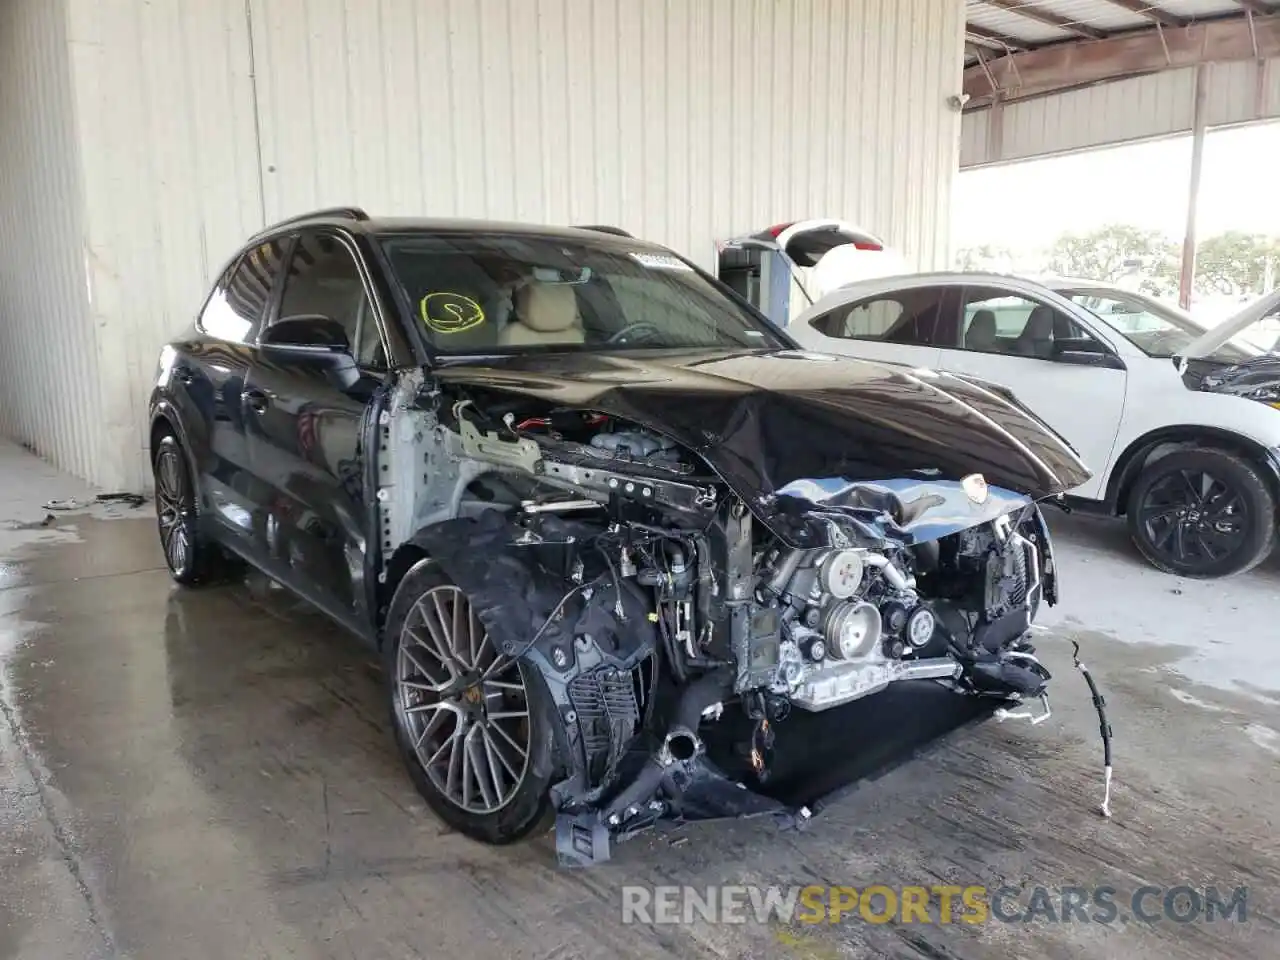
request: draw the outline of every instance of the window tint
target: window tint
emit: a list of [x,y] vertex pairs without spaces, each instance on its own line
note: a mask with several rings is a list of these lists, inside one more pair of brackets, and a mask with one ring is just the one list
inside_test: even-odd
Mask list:
[[1051,305],[997,289],[969,288],[965,293],[961,336],[958,341],[945,345],[977,352],[1000,353],[1049,359],[1053,357],[1055,341],[1078,345],[1098,342],[1071,317]]
[[372,308],[354,257],[336,236],[308,232],[300,235],[286,276],[279,314],[280,319],[308,315],[322,315],[338,322],[344,329],[356,360],[365,364],[382,365],[385,361]]
[[419,328],[436,350],[446,353],[553,351],[615,351],[635,349],[718,347],[761,349],[781,344],[772,327],[727,295],[699,271],[673,255],[610,236],[588,239],[522,234],[477,234],[473,235],[406,235],[387,239],[383,245]]
[[946,329],[955,325],[949,319],[946,307],[947,296],[944,288],[923,288],[896,292],[848,306],[839,307],[813,322],[814,327],[829,336],[850,339],[876,340],[900,344],[931,345],[940,337],[947,340]]
[[198,325],[201,330],[211,336],[232,342],[245,342],[251,339],[260,323],[282,263],[286,242],[282,239],[264,243],[249,250],[226,272],[214,289],[201,314]]

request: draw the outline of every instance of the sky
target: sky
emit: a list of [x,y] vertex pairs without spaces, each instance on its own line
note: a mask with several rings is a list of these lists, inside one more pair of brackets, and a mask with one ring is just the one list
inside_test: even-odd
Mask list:
[[[1177,241],[1184,235],[1191,155],[1191,137],[1179,137],[961,172],[956,185],[953,218],[954,249],[990,244],[1018,251],[1046,247],[1063,232],[1086,232],[1109,223],[1125,223],[1161,231]],[[1280,236],[1280,122],[1210,131],[1205,139],[1197,232],[1201,239],[1230,229]]]

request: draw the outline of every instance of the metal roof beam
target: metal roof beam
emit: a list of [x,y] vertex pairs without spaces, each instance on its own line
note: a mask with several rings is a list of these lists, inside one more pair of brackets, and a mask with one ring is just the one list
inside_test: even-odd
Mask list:
[[1102,31],[1084,25],[1071,19],[1022,0],[981,0],[984,4],[1002,9],[1039,23],[1055,27],[1089,39],[1101,39],[1108,35]]
[[1026,50],[1026,45],[1024,41],[970,24],[966,24],[965,29],[966,36],[975,43],[988,47],[1008,51]]
[[1180,27],[1185,26],[1190,22],[1169,12],[1146,0],[1105,0],[1113,5],[1117,6],[1157,24],[1170,27]]
[[[1085,44],[1059,44],[987,59],[987,72],[972,66],[964,71],[964,92],[969,95],[968,109],[989,105],[996,93],[1002,101],[1047,94],[1073,87],[1212,62],[1228,62],[1280,56],[1280,14],[1266,17],[1252,17],[1252,27],[1247,17],[1198,23],[1176,31],[1151,30],[1116,36]],[[999,87],[993,90],[989,76],[994,78]]]

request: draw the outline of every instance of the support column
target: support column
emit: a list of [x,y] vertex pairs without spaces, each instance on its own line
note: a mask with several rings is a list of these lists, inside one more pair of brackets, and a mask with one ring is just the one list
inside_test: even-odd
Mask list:
[[1205,119],[1209,65],[1201,63],[1196,69],[1194,87],[1193,134],[1191,168],[1185,229],[1179,281],[1179,303],[1185,310],[1190,307],[1195,269],[1197,239],[1196,234],[1197,207],[1201,180],[1202,160],[1206,130]]

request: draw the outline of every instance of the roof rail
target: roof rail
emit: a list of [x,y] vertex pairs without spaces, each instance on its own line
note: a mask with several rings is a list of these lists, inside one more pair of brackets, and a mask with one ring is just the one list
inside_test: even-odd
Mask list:
[[263,228],[258,234],[269,232],[288,225],[318,219],[346,219],[358,221],[369,221],[369,215],[361,208],[353,206],[339,206],[319,209],[289,217]]
[[575,225],[575,229],[587,230],[609,234],[634,239],[632,234],[618,227],[606,225]]

